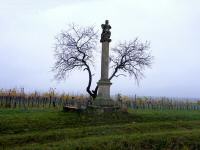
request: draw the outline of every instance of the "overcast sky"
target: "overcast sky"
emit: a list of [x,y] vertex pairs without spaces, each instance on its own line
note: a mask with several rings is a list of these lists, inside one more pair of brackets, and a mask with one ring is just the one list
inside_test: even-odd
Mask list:
[[[178,97],[200,97],[200,41],[200,0],[111,0],[14,0],[0,0],[0,88],[8,89],[9,88],[19,88],[23,87],[28,91],[35,90],[46,91],[51,87],[61,92],[63,91],[73,93],[85,93],[85,88],[87,84],[87,74],[83,72],[74,72],[64,81],[58,82],[53,79],[54,74],[50,71],[55,61],[53,56],[55,39],[54,38],[60,31],[66,29],[68,24],[75,23],[82,26],[93,25],[101,32],[101,25],[107,18],[112,26],[111,47],[115,45],[119,41],[130,40],[136,37],[143,41],[147,40],[151,42],[151,51],[155,58],[151,69],[145,70],[145,78],[141,81],[138,87],[134,80],[128,77],[121,77],[112,81],[111,92],[113,94],[121,93],[125,95],[163,96]],[[93,87],[100,78],[100,53],[96,59],[96,70]]]

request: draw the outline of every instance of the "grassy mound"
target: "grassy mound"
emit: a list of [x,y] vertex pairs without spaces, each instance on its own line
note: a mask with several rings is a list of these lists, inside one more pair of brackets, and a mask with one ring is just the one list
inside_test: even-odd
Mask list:
[[123,112],[115,113],[93,114],[65,113],[58,110],[47,110],[49,109],[41,110],[16,110],[2,109],[0,112],[0,147],[8,149],[84,149],[158,149],[200,149],[200,112],[196,111],[171,111],[167,110],[163,111],[149,110],[135,110],[128,113],[121,113]]

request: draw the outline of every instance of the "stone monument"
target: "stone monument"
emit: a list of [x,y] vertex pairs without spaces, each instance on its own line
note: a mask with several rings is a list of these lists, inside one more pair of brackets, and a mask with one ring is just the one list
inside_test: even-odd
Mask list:
[[111,33],[110,31],[111,27],[108,20],[107,20],[104,22],[106,23],[101,25],[103,31],[102,32],[100,41],[102,44],[101,64],[101,77],[98,83],[97,83],[99,88],[98,91],[98,97],[105,100],[109,100],[110,98],[110,87],[112,83],[110,81],[108,76],[109,74],[109,43],[111,42],[110,35],[111,37]]
[[89,108],[95,111],[100,112],[115,112],[119,110],[119,107],[116,102],[112,101],[110,97],[110,87],[112,83],[110,82],[109,77],[109,43],[111,42],[110,35],[111,37],[111,33],[110,31],[111,27],[108,20],[107,20],[104,22],[106,23],[101,25],[103,31],[102,32],[100,41],[102,44],[101,64],[101,77],[98,83],[98,91],[97,98],[93,101],[91,106]]

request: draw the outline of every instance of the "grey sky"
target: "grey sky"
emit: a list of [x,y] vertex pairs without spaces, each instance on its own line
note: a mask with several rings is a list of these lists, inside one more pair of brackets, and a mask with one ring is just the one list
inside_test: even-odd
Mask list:
[[[108,18],[112,27],[112,39],[111,46],[114,46],[118,41],[129,40],[139,37],[143,41],[147,40],[151,41],[151,47],[152,53],[155,57],[154,63],[151,69],[147,69],[145,73],[145,77],[141,82],[139,88],[135,83],[133,79],[122,77],[112,81],[113,83],[111,90],[112,94],[120,93],[128,95],[138,94],[139,95],[162,96],[185,97],[200,97],[200,82],[199,78],[200,70],[200,53],[199,49],[200,37],[200,8],[200,0],[132,0],[87,0],[83,1],[79,0],[31,0],[0,0],[0,66],[1,70],[0,77],[0,88],[18,88],[23,87],[28,90],[36,90],[45,91],[52,87],[60,91],[79,93],[85,93],[85,87],[87,83],[87,74],[83,72],[75,72],[71,74],[67,80],[59,83],[53,79],[53,74],[50,70],[54,62],[53,52],[54,40],[55,35],[67,27],[68,24],[73,22],[82,25],[94,25],[101,31],[100,25]],[[100,55],[97,54],[96,74],[93,85],[100,79]]]

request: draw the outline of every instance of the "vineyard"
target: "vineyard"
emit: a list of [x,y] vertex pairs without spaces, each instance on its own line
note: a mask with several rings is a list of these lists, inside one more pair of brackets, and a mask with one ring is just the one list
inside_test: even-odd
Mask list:
[[169,110],[200,110],[200,104],[198,100],[196,99],[177,98],[159,97],[139,97],[132,99],[134,98],[129,98],[127,97],[128,100],[125,100],[129,108],[134,109],[148,109]]
[[11,89],[13,90],[1,90],[0,93],[0,108],[48,108],[55,107],[59,108],[66,104],[71,105],[76,105],[78,104],[87,105],[87,103],[88,97],[83,95],[78,95],[60,94],[56,94],[54,90],[52,89],[48,90],[50,91],[45,93],[40,93],[35,91],[34,93],[25,93],[23,88],[19,91],[15,89]]
[[[86,95],[75,95],[65,94],[67,93],[60,94],[56,93],[53,89],[51,89],[47,92],[43,93],[38,92],[30,93],[26,93],[25,94],[24,89],[18,90],[14,89],[6,90],[1,89],[3,90],[0,90],[0,108],[25,108],[23,109],[32,108],[62,108],[64,104],[65,105],[87,106],[90,99],[91,98]],[[156,109],[161,110],[165,109],[170,110],[200,110],[200,101],[197,99],[172,98],[164,97],[146,97],[128,96],[122,96],[118,94],[117,96],[113,96],[112,99],[113,99],[120,105],[127,108],[134,109]]]

